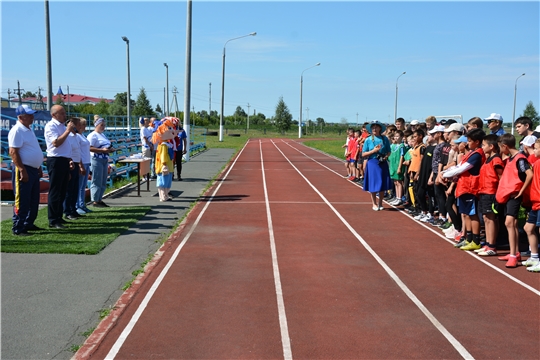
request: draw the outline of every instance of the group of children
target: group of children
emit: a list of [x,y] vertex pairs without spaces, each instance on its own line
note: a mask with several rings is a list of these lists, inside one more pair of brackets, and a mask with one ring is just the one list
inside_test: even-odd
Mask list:
[[[446,237],[455,241],[455,247],[468,251],[474,251],[480,256],[497,256],[497,238],[499,234],[499,223],[503,224],[508,233],[509,254],[497,258],[506,262],[506,267],[514,268],[521,264],[532,272],[540,272],[540,262],[538,252],[538,228],[540,224],[540,134],[532,129],[534,123],[527,117],[520,117],[515,122],[515,127],[522,140],[518,149],[514,135],[504,133],[502,126],[502,117],[497,113],[485,119],[474,117],[464,126],[453,120],[441,120],[438,124],[435,117],[429,116],[423,124],[415,120],[407,128],[402,118],[397,119],[395,125],[389,125],[384,134],[391,141],[391,151],[387,158],[391,177],[395,188],[384,198],[390,205],[403,207],[416,220],[440,227]],[[348,180],[362,184],[364,173],[361,150],[363,142],[369,135],[364,124],[362,130],[349,129],[345,155]],[[519,234],[518,221],[521,207],[526,211],[526,224],[522,227],[528,237],[530,256],[526,261],[522,261],[519,246]],[[483,131],[484,120],[488,121],[489,135]]]

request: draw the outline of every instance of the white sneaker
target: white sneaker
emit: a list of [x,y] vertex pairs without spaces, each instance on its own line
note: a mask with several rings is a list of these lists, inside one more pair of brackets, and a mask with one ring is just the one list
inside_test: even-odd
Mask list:
[[527,271],[531,272],[535,272],[540,273],[540,261],[537,265],[533,266],[531,266],[527,267]]
[[419,220],[426,215],[423,213],[421,213],[413,218],[416,220]]
[[426,215],[420,219],[421,222],[425,222],[429,221],[432,217],[433,216],[429,213],[426,213],[428,214],[424,214]]
[[532,259],[534,258],[530,257],[527,260],[522,262],[522,266],[530,267],[531,266],[535,266],[539,264],[540,262],[540,261],[537,257],[537,259]]
[[395,201],[390,205],[397,206],[398,206],[402,204],[402,201],[400,199],[396,199],[396,201]]

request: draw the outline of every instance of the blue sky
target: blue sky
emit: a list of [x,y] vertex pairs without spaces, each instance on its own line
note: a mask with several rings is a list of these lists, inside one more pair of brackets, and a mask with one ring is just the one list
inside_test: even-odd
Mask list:
[[[271,116],[281,95],[296,120],[299,116],[300,77],[303,70],[319,62],[320,66],[304,71],[303,96],[303,119],[322,117],[328,122],[350,122],[372,120],[393,121],[396,79],[404,71],[399,80],[398,115],[408,120],[425,118],[430,115],[462,115],[465,121],[474,116],[486,117],[493,112],[500,113],[506,121],[512,119],[515,78],[526,72],[518,81],[516,118],[531,99],[540,113],[539,80],[539,2],[366,2],[360,1],[330,2],[194,1],[192,9],[192,106],[197,111],[209,109],[209,83],[211,83],[211,109],[220,111],[222,54],[225,41],[254,32],[258,35],[229,42],[226,49],[225,115],[231,115],[237,106]],[[164,61],[169,65],[170,102],[174,85],[178,88],[178,107],[183,110],[185,65],[186,2],[100,1],[88,2],[51,0],[50,4],[53,92],[61,85],[65,93],[68,85],[71,93],[110,98],[117,93],[126,91],[126,46],[120,37],[127,36],[130,41],[131,93],[135,100],[141,86],[145,88],[153,106],[162,105],[166,76]],[[2,34],[2,97],[7,97],[7,90],[16,88],[18,79],[24,90],[37,91],[38,87],[46,88],[44,1],[7,1],[1,0]]]

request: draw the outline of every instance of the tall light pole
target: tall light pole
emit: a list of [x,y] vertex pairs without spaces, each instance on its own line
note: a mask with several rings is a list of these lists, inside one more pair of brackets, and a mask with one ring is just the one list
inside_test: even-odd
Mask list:
[[127,56],[127,110],[128,132],[132,133],[131,132],[131,112],[130,91],[130,66],[129,45],[129,39],[123,35],[122,40],[126,42]]
[[222,85],[221,92],[222,90],[221,103],[220,123],[219,136],[219,141],[222,142],[223,140],[223,128],[224,106],[224,91],[225,71],[225,67],[226,47],[227,43],[231,41],[250,36],[256,36],[257,32],[255,32],[250,33],[250,34],[231,39],[225,42],[224,49],[223,47],[222,69]]
[[168,116],[169,114],[169,91],[168,72],[168,67],[167,63],[163,63],[166,68],[166,98],[165,96],[166,106],[165,115]]
[[310,67],[309,67],[302,71],[301,75],[300,88],[300,106],[299,127],[298,137],[301,138],[302,136],[302,106],[303,86],[303,73],[307,70],[320,65],[320,63],[318,63],[314,65]]
[[394,122],[397,118],[397,111],[398,87],[398,82],[399,78],[405,74],[407,73],[405,72],[404,72],[400,75],[399,75],[396,81],[396,88],[395,101],[394,118]]
[[51,49],[50,32],[49,9],[49,2],[46,0],[45,3],[45,22],[46,44],[46,63],[47,85],[47,110],[50,111],[53,105],[52,78],[52,72]]
[[517,82],[519,78],[525,75],[525,73],[522,74],[516,78],[515,84],[514,97],[513,113],[512,122],[512,126],[511,133],[513,136],[514,132],[514,126],[515,116],[516,100],[517,86]]

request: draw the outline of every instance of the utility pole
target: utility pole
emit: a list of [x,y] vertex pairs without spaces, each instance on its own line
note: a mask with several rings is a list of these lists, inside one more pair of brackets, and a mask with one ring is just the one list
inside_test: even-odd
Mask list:
[[18,86],[18,92],[19,106],[22,105],[22,101],[21,94],[20,84],[18,80],[17,82]]
[[48,0],[45,0],[45,24],[46,30],[45,28],[46,38],[46,56],[47,78],[47,110],[51,110],[53,103],[52,80],[52,71],[51,48],[50,33],[49,10],[49,4]]
[[209,110],[208,114],[210,117],[211,111],[211,85],[213,84],[209,83]]
[[357,111],[356,116],[356,126],[358,129],[358,115],[359,115]]
[[192,106],[193,118],[193,126],[195,126],[195,108],[196,107]]
[[248,107],[247,118],[247,130],[249,130],[249,113],[250,105],[248,102],[247,107]]
[[11,91],[9,87],[7,91],[8,95],[8,107],[11,107],[10,101],[11,97]]

